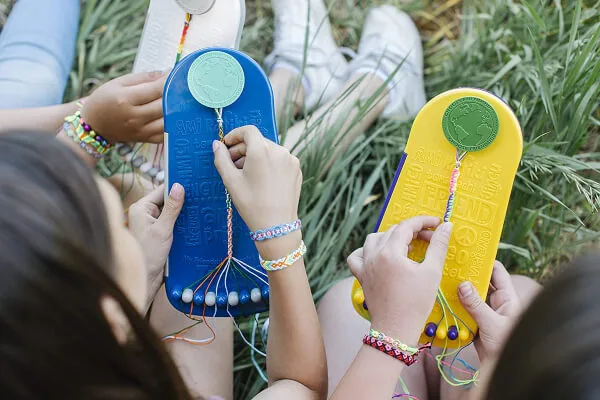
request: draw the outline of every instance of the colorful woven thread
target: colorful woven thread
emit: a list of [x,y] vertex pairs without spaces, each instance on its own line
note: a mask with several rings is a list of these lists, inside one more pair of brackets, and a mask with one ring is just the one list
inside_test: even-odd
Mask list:
[[299,219],[291,223],[289,223],[278,225],[263,230],[259,230],[250,233],[250,238],[255,241],[261,241],[274,238],[281,237],[293,232],[301,229],[302,225],[301,221]]
[[411,355],[403,352],[395,348],[390,344],[386,343],[383,341],[370,337],[368,334],[363,337],[363,343],[388,355],[402,362],[408,366],[414,364],[417,360],[417,354]]
[[267,271],[275,271],[284,269],[293,265],[305,255],[307,251],[307,248],[304,242],[305,241],[301,241],[299,247],[291,253],[285,257],[272,261],[264,260],[259,255],[260,262],[262,267]]
[[178,46],[175,64],[179,63],[180,60],[183,52],[183,49],[188,32],[190,24],[192,18],[192,14],[188,13],[186,13],[186,17],[185,19],[183,31],[180,40],[180,42]]
[[390,345],[394,348],[401,351],[410,354],[408,355],[413,355],[419,352],[419,348],[409,346],[403,343],[398,340],[388,336],[383,333],[378,331],[374,329],[370,329],[368,336],[372,338],[386,343]]
[[460,175],[460,169],[461,163],[467,154],[467,152],[460,153],[457,148],[456,153],[455,168],[453,169],[452,174],[450,179],[449,192],[450,193],[448,198],[443,220],[445,222],[449,222],[452,214],[455,203],[455,198],[457,186],[458,179]]
[[94,131],[90,125],[89,126],[81,116],[81,111],[77,110],[73,115],[66,117],[63,125],[64,129],[68,136],[88,153],[96,158],[102,158],[109,152],[112,146],[108,141]]

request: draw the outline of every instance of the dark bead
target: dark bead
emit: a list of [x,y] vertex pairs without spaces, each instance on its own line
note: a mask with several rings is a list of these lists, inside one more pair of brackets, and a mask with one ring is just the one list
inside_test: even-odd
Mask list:
[[450,326],[448,330],[448,331],[447,335],[450,340],[456,340],[458,337],[458,328],[457,330],[456,326]]
[[241,304],[247,304],[250,300],[250,295],[248,291],[248,290],[243,289],[245,290],[241,290],[239,294],[239,299]]
[[435,334],[437,330],[437,326],[435,323],[431,322],[427,324],[424,331],[426,336],[429,337],[433,337]]
[[222,294],[219,294],[217,297],[216,302],[219,307],[223,307],[223,306],[227,305],[228,300],[226,295]]
[[195,294],[193,298],[193,301],[196,306],[200,306],[204,304],[204,294],[199,292]]
[[363,304],[363,308],[368,311],[368,309],[366,301],[364,301]]
[[181,288],[177,287],[176,287],[172,289],[169,295],[172,301],[176,302],[181,300],[183,292]]

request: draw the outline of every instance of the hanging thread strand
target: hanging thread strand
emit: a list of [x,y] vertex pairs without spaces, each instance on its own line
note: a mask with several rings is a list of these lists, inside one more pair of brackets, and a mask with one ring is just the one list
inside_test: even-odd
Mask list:
[[467,154],[467,152],[460,153],[457,148],[456,153],[455,166],[452,172],[450,180],[449,191],[449,195],[443,220],[445,222],[449,222],[452,215],[453,209],[455,204],[455,200],[458,178],[459,180],[461,163]]
[[185,19],[183,31],[181,36],[179,45],[177,51],[176,59],[175,61],[175,65],[179,63],[180,60],[182,55],[185,42],[188,32],[190,24],[192,18],[192,14],[188,13],[186,13],[186,17]]

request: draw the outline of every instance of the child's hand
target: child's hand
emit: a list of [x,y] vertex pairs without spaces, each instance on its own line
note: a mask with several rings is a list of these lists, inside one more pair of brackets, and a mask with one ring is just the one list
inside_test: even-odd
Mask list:
[[129,74],[106,83],[93,92],[87,99],[82,110],[82,117],[96,132],[111,143],[122,142],[139,142],[162,143],[164,134],[164,125],[162,105],[162,96],[166,75],[159,72]]
[[225,137],[225,143],[230,149],[218,141],[213,142],[213,149],[215,153],[215,165],[225,184],[239,213],[252,231],[263,229],[276,225],[292,222],[298,219],[297,213],[302,180],[302,175],[298,159],[290,154],[288,150],[264,138],[255,126],[246,126],[234,130]]
[[476,349],[481,363],[494,358],[498,355],[521,310],[521,305],[510,275],[500,261],[495,261],[490,284],[489,305],[481,298],[471,283],[466,281],[459,285],[459,297],[463,305],[479,326],[479,332],[475,342]]
[[[427,229],[438,226],[440,219],[435,217],[420,216],[412,218],[392,227],[386,232],[369,234],[363,247],[352,253],[347,260],[351,270],[362,286],[371,317],[372,327],[400,340],[409,345],[416,344],[427,318],[433,307],[440,282],[445,261],[452,227],[450,223],[441,224],[434,232]],[[420,263],[410,260],[408,254],[411,241],[417,237],[430,242],[424,261]]]
[[138,241],[143,249],[146,261],[149,300],[147,304],[152,301],[162,282],[164,268],[173,240],[173,228],[184,204],[184,188],[175,182],[165,204],[164,199],[164,185],[160,185],[153,191],[133,204],[129,210],[129,228],[133,235]]

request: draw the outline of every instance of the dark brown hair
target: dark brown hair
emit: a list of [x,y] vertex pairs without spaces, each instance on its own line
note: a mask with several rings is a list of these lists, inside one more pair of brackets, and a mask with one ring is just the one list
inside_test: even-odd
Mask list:
[[[68,148],[54,139],[35,134],[0,136],[0,397],[10,399],[68,398],[91,399],[189,399],[184,383],[160,342],[112,279],[113,257],[106,213],[100,193],[92,173]],[[102,296],[110,296],[120,304],[132,328],[131,343],[123,346],[116,339],[100,305]]]
[[537,399],[551,400],[566,399],[590,400],[600,398],[600,255],[590,255],[577,261],[550,282],[546,286],[525,312],[507,342],[491,379],[486,398],[490,400],[510,399],[514,400]]

